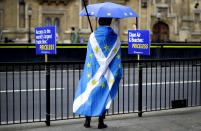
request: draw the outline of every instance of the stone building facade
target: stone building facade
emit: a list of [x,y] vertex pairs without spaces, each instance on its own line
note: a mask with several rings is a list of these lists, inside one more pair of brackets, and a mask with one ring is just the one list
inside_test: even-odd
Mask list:
[[[0,0],[0,38],[2,42],[6,38],[10,39],[17,43],[27,43],[29,36],[29,28],[30,30],[32,43],[34,43],[34,28],[44,26],[57,26],[58,43],[70,43],[70,39],[71,27],[75,27],[76,30],[79,30],[80,37],[87,40],[91,31],[88,22],[87,17],[80,17],[79,13],[84,7],[83,0]],[[151,31],[151,37],[152,41],[156,41],[160,40],[160,42],[177,41],[201,41],[201,4],[201,0],[85,0],[86,4],[100,3],[101,2],[109,1],[131,7],[140,17],[138,19],[138,25],[139,29],[147,29]],[[136,18],[127,18],[118,20],[119,32],[120,39],[123,41],[127,41],[127,31],[130,29],[135,29],[136,23]],[[98,26],[96,18],[90,18],[92,23],[94,31]],[[32,10],[29,15],[28,10]]]

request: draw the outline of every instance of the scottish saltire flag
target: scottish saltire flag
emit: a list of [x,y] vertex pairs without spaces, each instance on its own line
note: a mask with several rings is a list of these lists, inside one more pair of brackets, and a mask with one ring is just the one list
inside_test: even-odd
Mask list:
[[121,79],[122,73],[121,56],[120,41],[116,33],[112,29],[111,27],[107,26],[100,26],[96,31],[91,34],[88,43],[87,50],[87,54],[86,58],[83,72],[77,88],[74,100],[73,107],[73,112],[77,114],[88,116],[101,116],[104,111],[109,108],[112,101],[114,99],[119,87],[119,84]]

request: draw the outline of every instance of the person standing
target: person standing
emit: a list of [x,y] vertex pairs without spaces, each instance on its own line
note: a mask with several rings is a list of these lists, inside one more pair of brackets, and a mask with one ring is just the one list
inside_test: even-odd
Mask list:
[[71,44],[79,43],[79,35],[77,31],[75,31],[75,27],[71,27],[71,35],[70,36]]
[[83,72],[76,91],[74,100],[73,105],[73,111],[74,113],[86,116],[86,121],[85,119],[84,127],[89,128],[90,126],[91,117],[99,116],[98,127],[100,129],[108,127],[104,122],[106,110],[109,109],[110,105],[112,101],[115,97],[118,90],[120,81],[122,76],[121,54],[121,50],[120,46],[121,44],[117,34],[113,30],[110,26],[112,18],[99,18],[99,26],[96,31],[95,31],[90,35],[88,43],[87,50],[86,58]]

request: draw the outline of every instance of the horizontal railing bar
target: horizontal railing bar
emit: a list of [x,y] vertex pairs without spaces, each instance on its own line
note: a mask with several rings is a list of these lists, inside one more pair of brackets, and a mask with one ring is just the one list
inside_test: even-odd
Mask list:
[[[20,65],[52,65],[67,64],[84,64],[84,61],[51,61],[47,62],[46,63],[44,62],[0,62],[0,65],[17,65],[15,64]],[[163,62],[178,61],[188,61],[201,60],[201,58],[175,58],[177,59],[173,58],[175,59],[158,59],[142,60],[122,60],[123,63],[137,63],[141,62],[139,63],[154,62]]]
[[[167,43],[169,42],[165,43],[159,43],[151,42],[151,46],[162,46],[160,47],[165,46],[200,46],[201,44],[201,42],[173,42]],[[2,43],[1,42],[0,47],[3,46],[8,46],[12,47],[14,46],[18,47],[19,46],[23,46],[29,48],[30,46],[34,46],[35,48],[35,44],[20,43],[18,44],[6,44]],[[78,47],[81,46],[87,46],[87,43],[82,44],[76,43],[78,44],[66,44],[60,43],[62,44],[57,44],[57,46],[69,47],[73,47],[78,46]],[[121,41],[122,45],[121,43],[121,46],[128,46],[128,42],[126,41]]]
[[146,63],[151,62],[163,62],[178,61],[192,61],[201,60],[201,58],[176,58],[172,59],[152,59],[146,60],[148,59],[144,60],[124,60],[121,62],[126,63],[139,63],[137,62],[144,63],[148,62]]

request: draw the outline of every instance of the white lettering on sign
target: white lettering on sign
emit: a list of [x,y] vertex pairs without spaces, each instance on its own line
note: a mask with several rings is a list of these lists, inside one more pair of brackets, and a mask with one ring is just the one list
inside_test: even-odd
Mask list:
[[43,30],[36,30],[36,34],[43,34]]
[[144,39],[140,39],[141,35],[141,33],[139,32],[135,33],[131,32],[129,32],[129,42],[138,42],[143,43],[144,41]]
[[40,30],[36,30],[35,34],[36,32],[36,41],[35,39],[36,43],[37,44],[47,44],[47,42],[50,38],[51,40],[53,36],[52,37],[51,30],[47,29],[44,29]]

